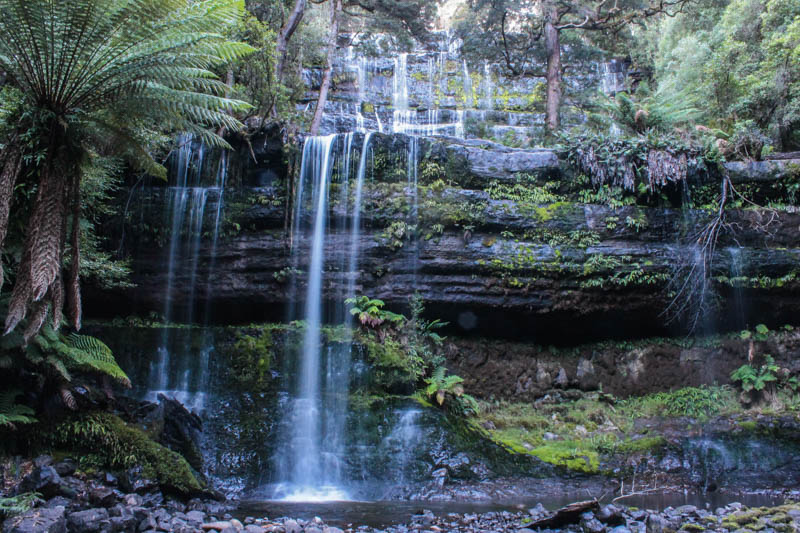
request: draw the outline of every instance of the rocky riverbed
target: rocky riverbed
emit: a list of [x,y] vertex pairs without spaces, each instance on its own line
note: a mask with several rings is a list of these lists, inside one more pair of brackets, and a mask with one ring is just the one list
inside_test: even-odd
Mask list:
[[556,510],[548,510],[540,503],[527,510],[460,513],[421,511],[400,524],[374,526],[351,524],[328,525],[323,518],[304,519],[243,516],[232,503],[198,498],[182,501],[165,496],[151,484],[130,474],[118,478],[108,473],[98,473],[93,476],[76,473],[72,461],[53,463],[50,457],[39,457],[32,469],[12,491],[37,491],[41,496],[31,510],[7,519],[2,526],[3,533],[142,532],[305,533],[384,532],[388,533],[427,532],[490,532],[513,531],[524,533],[536,531],[562,531],[590,533],[659,533],[673,531],[798,531],[800,527],[800,504],[790,503],[773,507],[747,507],[738,502],[714,509],[685,505],[652,511],[612,504],[601,504],[595,500],[574,503]]

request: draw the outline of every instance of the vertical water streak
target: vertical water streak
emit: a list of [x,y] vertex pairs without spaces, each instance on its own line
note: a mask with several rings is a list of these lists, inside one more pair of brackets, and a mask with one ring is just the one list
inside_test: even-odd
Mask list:
[[472,86],[472,82],[469,71],[468,66],[465,59],[462,61],[463,69],[463,83],[464,99],[464,103],[467,108],[471,108],[474,104]]
[[[177,138],[178,145],[171,158],[170,166],[173,185],[166,188],[168,197],[166,219],[170,232],[166,260],[166,282],[164,308],[164,318],[169,323],[175,322],[194,323],[197,289],[204,281],[205,305],[202,316],[203,324],[207,325],[210,314],[210,277],[214,267],[222,210],[222,194],[227,173],[227,153],[222,153],[215,187],[206,187],[202,181],[208,153],[207,147],[186,133]],[[155,362],[151,369],[146,398],[155,401],[160,393],[166,393],[192,408],[202,409],[208,380],[208,361],[213,348],[213,339],[208,330],[204,328],[201,333],[203,340],[198,351],[191,347],[182,345],[174,340],[171,328],[163,328]],[[209,194],[213,189],[218,195],[209,270],[209,278],[202,281],[198,279],[203,239],[203,231]],[[182,287],[182,305],[176,310],[176,287]]]
[[493,85],[491,69],[488,60],[484,60],[484,109],[488,110],[492,110],[494,106],[493,95]]
[[744,261],[742,257],[742,249],[738,247],[731,247],[727,249],[730,259],[730,268],[729,272],[733,294],[735,327],[742,328],[746,328],[747,316],[747,311],[743,286],[744,270]]

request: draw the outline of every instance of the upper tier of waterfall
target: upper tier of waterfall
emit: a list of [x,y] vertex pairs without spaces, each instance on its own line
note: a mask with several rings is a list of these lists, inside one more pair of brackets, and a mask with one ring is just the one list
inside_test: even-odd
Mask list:
[[[502,65],[485,62],[472,66],[462,55],[460,41],[450,33],[442,32],[427,44],[419,43],[409,52],[395,51],[376,56],[361,51],[372,48],[358,43],[343,47],[335,57],[333,83],[325,109],[321,131],[325,134],[359,131],[396,132],[425,136],[442,135],[465,138],[479,138],[498,141],[517,146],[533,146],[544,131],[544,97],[545,77],[536,75],[507,76]],[[564,80],[566,94],[595,90],[613,94],[625,88],[626,64],[617,60],[606,63],[573,58],[565,49],[565,62],[573,65]],[[310,110],[315,103],[322,76],[320,69],[309,68],[302,71],[307,95],[298,105],[299,110]],[[564,108],[563,120],[566,125],[581,123],[585,118],[576,111]]]

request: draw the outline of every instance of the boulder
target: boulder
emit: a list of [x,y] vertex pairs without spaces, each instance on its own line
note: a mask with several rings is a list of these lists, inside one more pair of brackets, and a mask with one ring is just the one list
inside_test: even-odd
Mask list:
[[24,477],[18,488],[18,493],[35,492],[39,493],[46,498],[50,498],[58,495],[61,491],[62,480],[54,468],[49,466],[35,467],[31,473]]
[[71,513],[67,518],[68,526],[70,531],[75,532],[88,533],[101,531],[110,524],[108,511],[104,508],[97,508],[76,512]]
[[6,520],[3,525],[3,533],[67,533],[67,521],[65,517],[65,508],[62,506],[56,506],[51,508],[39,508],[30,510],[24,513]]

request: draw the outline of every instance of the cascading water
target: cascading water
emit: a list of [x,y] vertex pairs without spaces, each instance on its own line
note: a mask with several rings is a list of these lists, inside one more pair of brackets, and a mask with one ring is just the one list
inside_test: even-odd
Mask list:
[[[227,154],[221,156],[214,186],[203,186],[203,178],[209,150],[190,135],[181,135],[178,140],[178,149],[172,157],[171,172],[175,184],[169,187],[166,217],[171,230],[167,261],[167,276],[164,317],[167,322],[195,323],[195,301],[198,288],[205,287],[205,302],[210,300],[210,280],[198,280],[198,270],[201,252],[203,231],[209,199],[215,197],[217,202],[213,227],[213,239],[210,260],[209,279],[213,272],[219,233],[223,212],[223,196],[227,172]],[[202,340],[196,348],[183,346],[174,339],[170,328],[164,328],[155,364],[151,368],[146,399],[155,401],[160,393],[175,398],[193,409],[201,410],[204,406],[208,377],[208,363],[213,347],[210,334],[203,328],[201,335]],[[182,295],[181,309],[176,309],[176,283],[185,281],[188,292]],[[201,324],[208,324],[210,309],[207,302]]]
[[[371,133],[366,133],[361,150],[353,189],[350,185],[354,134],[308,138],[305,143],[299,181],[295,197],[295,220],[293,224],[293,264],[299,266],[302,258],[308,257],[307,285],[305,292],[305,308],[301,316],[304,321],[304,332],[296,373],[296,383],[291,385],[293,396],[289,399],[283,424],[283,439],[285,444],[276,458],[277,483],[272,491],[272,498],[291,501],[349,500],[348,481],[343,474],[347,453],[346,425],[350,387],[351,343],[340,343],[323,346],[321,329],[323,321],[323,289],[326,279],[326,262],[334,261],[347,278],[336,303],[329,313],[334,323],[350,328],[352,324],[344,306],[344,299],[355,295],[361,238],[360,228],[363,191]],[[328,232],[330,186],[337,161],[339,179],[339,206],[345,211],[332,222],[341,231],[350,223],[348,250],[333,251],[334,257],[326,257],[326,239]],[[310,240],[304,236],[305,230],[302,220],[308,212],[312,220]],[[354,199],[351,213],[348,208],[351,194]],[[295,280],[295,292],[300,287]]]
[[743,328],[747,327],[747,310],[743,286],[744,270],[744,261],[742,257],[742,249],[738,247],[731,247],[727,249],[730,259],[730,278],[733,289],[734,309],[734,317],[736,327]]

